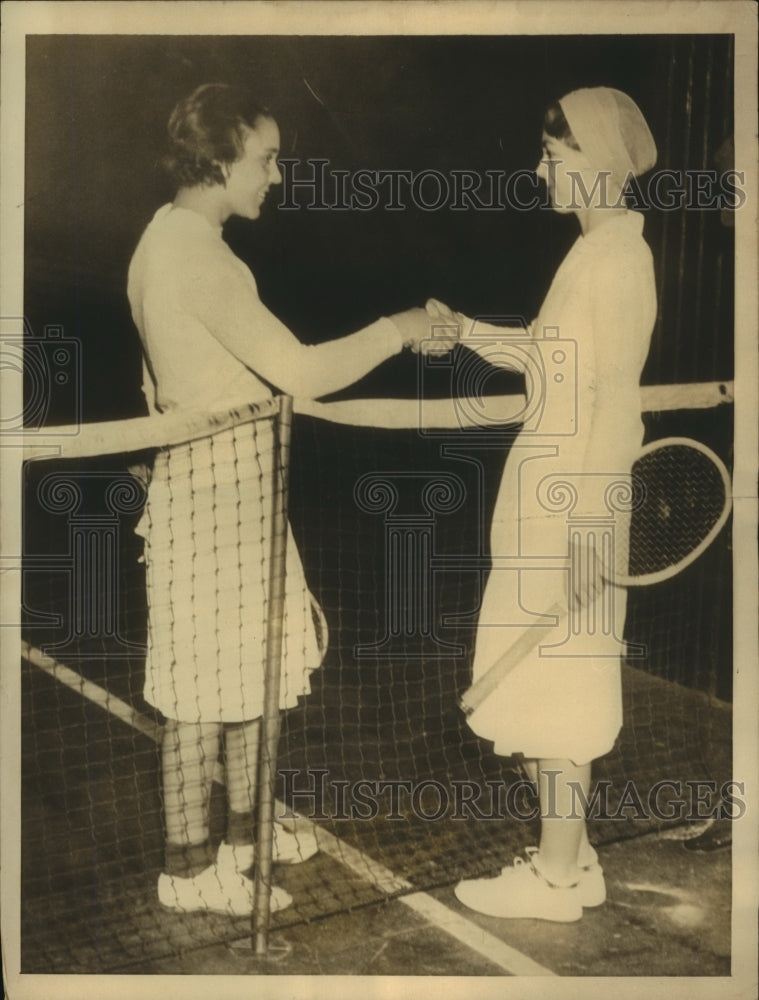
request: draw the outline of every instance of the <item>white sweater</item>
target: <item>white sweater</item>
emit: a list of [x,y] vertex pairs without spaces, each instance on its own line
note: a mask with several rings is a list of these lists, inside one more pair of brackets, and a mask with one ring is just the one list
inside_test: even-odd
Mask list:
[[164,412],[171,409],[220,410],[270,397],[270,387],[300,398],[318,398],[350,385],[403,348],[400,332],[386,317],[355,333],[317,346],[304,345],[260,301],[254,276],[222,240],[221,232],[195,211],[166,205],[159,209],[143,234],[129,267],[128,294],[133,317],[141,338],[145,362],[144,389],[150,412]]

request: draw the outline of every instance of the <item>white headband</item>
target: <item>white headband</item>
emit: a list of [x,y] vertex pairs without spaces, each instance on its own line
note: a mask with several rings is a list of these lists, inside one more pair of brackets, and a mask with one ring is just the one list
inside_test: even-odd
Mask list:
[[580,148],[595,170],[609,171],[613,179],[621,188],[630,174],[637,176],[652,168],[656,160],[656,145],[647,124],[637,104],[625,94],[612,88],[598,87],[577,90],[562,98],[559,103],[569,126]]

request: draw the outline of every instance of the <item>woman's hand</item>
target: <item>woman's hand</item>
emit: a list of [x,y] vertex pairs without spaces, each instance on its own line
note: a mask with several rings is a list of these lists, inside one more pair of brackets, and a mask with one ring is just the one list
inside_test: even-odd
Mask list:
[[586,607],[595,602],[601,594],[606,584],[602,572],[602,561],[596,549],[595,540],[591,537],[573,541],[570,546],[570,571],[567,587],[567,595],[570,608],[575,611]]
[[425,304],[425,309],[428,315],[433,319],[439,321],[443,321],[447,324],[459,326],[459,337],[468,323],[467,319],[463,314],[452,309],[447,305],[436,299],[430,297]]
[[[467,322],[463,315],[454,311],[450,307],[438,300],[431,298],[425,303],[425,311],[432,320],[437,322],[433,323],[434,337],[436,341],[456,343],[462,338],[464,329]],[[440,353],[442,352],[429,350],[424,353]],[[442,333],[440,320],[444,324]]]
[[399,330],[403,340],[404,347],[410,348],[414,353],[433,354],[441,354],[449,352],[456,344],[459,338],[458,326],[455,330],[446,331],[446,336],[433,335],[434,324],[432,318],[423,308],[413,308],[403,312],[394,314],[389,317]]
[[430,317],[437,319],[444,319],[453,323],[457,322],[457,314],[448,306],[435,298],[429,298],[425,305],[425,310]]

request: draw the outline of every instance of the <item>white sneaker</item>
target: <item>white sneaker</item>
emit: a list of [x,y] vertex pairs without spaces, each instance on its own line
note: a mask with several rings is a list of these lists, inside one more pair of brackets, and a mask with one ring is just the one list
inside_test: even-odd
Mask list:
[[[598,861],[598,857],[595,851],[591,847],[592,857],[588,854],[589,864],[579,866],[580,875],[578,883],[583,908],[590,908],[602,905],[606,900],[606,886],[602,868]],[[537,847],[527,847],[524,852],[530,860],[539,852]]]
[[[318,852],[319,848],[313,832],[300,830],[295,834],[291,833],[278,824],[274,824],[274,836],[272,858],[273,862],[279,864],[296,864],[306,861]],[[255,856],[255,845],[233,845],[221,843],[217,857],[217,862],[232,866],[237,872],[247,872],[253,867]]]
[[[254,883],[229,866],[218,862],[191,878],[183,878],[162,873],[158,880],[158,898],[161,905],[169,909],[184,912],[191,912],[203,910],[233,916],[248,916],[253,912]],[[272,887],[270,899],[270,912],[283,909],[292,903],[292,897],[281,888]]]
[[606,886],[602,868],[598,861],[598,854],[590,845],[585,853],[583,859],[579,862],[580,874],[579,884],[582,897],[583,908],[595,907],[603,904],[606,899]]
[[218,848],[216,862],[217,868],[235,873],[242,874],[249,872],[253,868],[255,854],[253,845],[233,845],[223,841]]
[[579,884],[567,887],[554,886],[538,871],[532,860],[535,848],[525,860],[517,856],[512,867],[505,868],[496,878],[463,881],[456,886],[455,895],[465,905],[478,912],[502,918],[535,918],[559,922],[574,922],[582,917],[582,902]]
[[588,866],[581,867],[579,885],[583,907],[589,908],[602,905],[606,899],[606,887],[602,866],[596,862]]
[[296,833],[292,833],[276,822],[274,828],[274,835],[273,858],[274,862],[280,864],[297,864],[308,860],[318,852],[319,848],[316,837],[312,829],[298,829]]

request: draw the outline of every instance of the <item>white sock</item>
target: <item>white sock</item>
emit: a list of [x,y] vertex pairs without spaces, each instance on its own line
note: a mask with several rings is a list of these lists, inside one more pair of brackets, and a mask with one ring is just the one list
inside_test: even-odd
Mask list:
[[566,878],[557,878],[549,871],[547,871],[542,863],[539,852],[536,852],[532,857],[532,864],[538,872],[552,887],[559,888],[571,888],[577,884],[580,876],[579,868],[574,877]]

